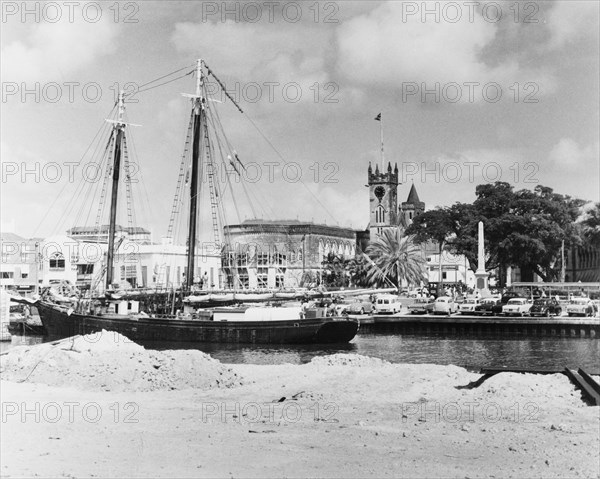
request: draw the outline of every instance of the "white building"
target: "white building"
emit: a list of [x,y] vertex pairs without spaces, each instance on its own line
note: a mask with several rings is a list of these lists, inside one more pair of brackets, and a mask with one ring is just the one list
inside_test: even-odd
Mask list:
[[461,283],[470,288],[474,288],[475,284],[475,277],[474,272],[470,269],[468,259],[463,255],[456,255],[446,252],[442,252],[442,276],[440,281],[439,266],[440,254],[427,251],[427,255],[428,281],[436,283],[441,282],[449,284]]
[[23,293],[30,293],[34,292],[40,278],[40,274],[36,257],[37,257],[40,239],[27,239],[13,233],[3,231],[0,238],[0,248],[1,252],[0,267],[0,287]]
[[[186,282],[187,262],[186,246],[173,244],[166,238],[162,244],[139,244],[132,242],[124,241],[119,249],[115,262],[115,280],[120,277],[122,281],[126,280],[133,286],[144,286],[152,289],[159,288],[179,288]],[[201,278],[207,283],[205,287],[218,290],[222,287],[220,251],[204,247],[199,250],[195,260],[194,282],[199,282]]]
[[[69,235],[54,235],[39,241],[27,240],[13,234],[3,235],[2,242],[1,285],[5,288],[23,292],[33,292],[36,284],[43,287],[66,282],[81,289],[104,288],[106,269],[107,243],[87,241]],[[115,243],[116,253],[114,259],[113,283],[121,283],[122,286],[156,288],[179,288],[184,284],[187,265],[186,247],[165,241],[161,244],[140,243],[121,237]],[[222,283],[220,251],[211,251],[205,247],[201,248],[196,258],[195,280],[204,279],[207,287],[220,288]]]

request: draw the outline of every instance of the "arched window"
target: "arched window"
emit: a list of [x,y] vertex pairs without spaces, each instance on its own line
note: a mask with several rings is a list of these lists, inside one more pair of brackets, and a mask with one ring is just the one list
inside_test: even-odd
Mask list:
[[376,211],[376,223],[385,223],[385,210],[383,206],[381,205],[379,205]]
[[50,270],[59,271],[61,271],[65,269],[65,261],[64,257],[62,253],[56,252],[51,255],[49,260],[49,264]]

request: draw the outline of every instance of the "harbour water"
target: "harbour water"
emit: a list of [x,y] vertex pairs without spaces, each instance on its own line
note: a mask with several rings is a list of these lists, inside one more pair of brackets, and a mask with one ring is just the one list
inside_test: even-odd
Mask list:
[[[149,349],[198,349],[225,363],[264,364],[280,364],[284,363],[299,364],[310,362],[313,357],[330,354],[341,353],[357,354],[379,358],[395,363],[414,363],[452,364],[477,370],[486,367],[495,367],[561,370],[565,367],[576,368],[580,367],[592,373],[600,372],[600,340],[575,338],[467,338],[389,334],[359,334],[351,343],[338,345],[248,345],[232,344],[147,342],[142,344]],[[1,343],[0,351],[16,346],[43,342],[45,338],[32,336],[13,337],[12,343]]]

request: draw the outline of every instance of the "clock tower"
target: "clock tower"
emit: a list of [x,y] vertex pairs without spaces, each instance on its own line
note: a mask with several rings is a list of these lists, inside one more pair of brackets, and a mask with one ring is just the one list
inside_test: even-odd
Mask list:
[[398,203],[397,199],[398,175],[397,163],[393,171],[390,163],[388,163],[387,172],[380,170],[377,164],[374,172],[369,162],[368,173],[370,219],[369,227],[372,239],[381,234],[385,228],[397,225]]

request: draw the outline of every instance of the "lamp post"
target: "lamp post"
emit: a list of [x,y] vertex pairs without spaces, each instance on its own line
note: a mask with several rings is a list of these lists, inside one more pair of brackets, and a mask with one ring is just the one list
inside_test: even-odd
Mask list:
[[39,296],[39,282],[40,270],[42,266],[42,262],[40,260],[39,249],[40,243],[36,241],[35,245],[35,249],[34,258],[35,256],[34,265],[35,274],[34,279],[35,283],[34,284],[34,294]]
[[304,277],[306,263],[305,248],[306,233],[302,237],[302,273]]

